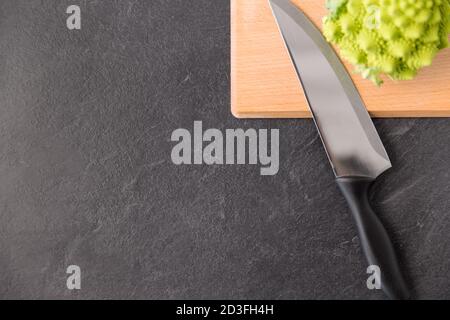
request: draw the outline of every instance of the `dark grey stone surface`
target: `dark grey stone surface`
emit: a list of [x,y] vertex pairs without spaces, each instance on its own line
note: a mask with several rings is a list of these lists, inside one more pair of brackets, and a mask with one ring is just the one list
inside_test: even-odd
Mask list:
[[[49,1],[2,0],[0,7],[0,298],[124,298],[171,299],[175,298],[328,299],[383,299],[383,294],[366,290],[365,264],[348,209],[334,182],[332,173],[312,122],[308,120],[244,121],[234,119],[230,113],[229,0],[177,0],[127,1],[93,0]],[[416,298],[450,298],[450,186],[450,120],[446,119],[375,120],[395,167],[375,184],[372,200],[392,235]],[[281,137],[281,166],[276,177],[261,177],[256,166],[174,166],[171,162],[171,132],[178,128],[192,128],[194,120],[202,120],[205,127],[226,128],[279,128]],[[82,31],[72,33],[65,28],[66,9],[71,4],[81,5],[83,21]],[[66,289],[66,267],[73,263],[82,267],[82,290],[75,292]]]

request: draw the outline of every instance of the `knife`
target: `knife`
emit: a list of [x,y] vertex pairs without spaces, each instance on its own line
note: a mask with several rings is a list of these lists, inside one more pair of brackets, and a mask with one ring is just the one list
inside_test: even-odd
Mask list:
[[393,246],[385,229],[369,204],[369,191],[372,184],[380,175],[392,167],[390,160],[373,123],[353,82],[334,50],[327,42],[321,33],[300,9],[289,0],[269,0],[275,18],[304,91],[317,128],[336,177],[337,183],[348,203],[356,223],[363,251],[370,266],[378,266],[381,272],[381,287],[390,299],[408,299],[410,295],[399,265]]

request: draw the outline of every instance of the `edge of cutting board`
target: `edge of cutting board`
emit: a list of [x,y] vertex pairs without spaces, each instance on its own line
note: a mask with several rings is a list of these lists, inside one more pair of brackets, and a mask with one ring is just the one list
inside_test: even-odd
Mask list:
[[[267,0],[231,0],[231,113],[238,118],[312,118],[305,97],[283,44],[274,20],[271,14]],[[381,118],[442,117],[450,117],[450,73],[445,74],[444,70],[450,71],[450,49],[440,51],[432,67],[423,69],[415,81],[395,82],[388,79],[382,88],[378,88],[370,82],[351,72],[351,66],[346,65],[372,117]],[[326,0],[294,0],[309,15],[316,25],[320,25],[320,19],[324,14],[323,4]],[[423,88],[424,82],[429,86],[428,91]],[[248,12],[252,12],[252,16],[247,18]],[[253,9],[258,5],[258,13]],[[257,52],[262,50],[263,54]]]

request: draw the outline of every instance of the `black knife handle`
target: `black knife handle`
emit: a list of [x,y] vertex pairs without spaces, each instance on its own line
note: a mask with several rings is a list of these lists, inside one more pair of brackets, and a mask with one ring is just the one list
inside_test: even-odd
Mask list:
[[369,265],[374,265],[379,267],[381,271],[381,287],[390,299],[401,300],[409,299],[410,295],[399,265],[393,246],[385,229],[377,216],[371,207],[369,201],[369,190],[375,179],[359,177],[347,177],[343,178],[338,178],[337,182],[349,205],[358,228],[359,236],[364,253],[368,261]]

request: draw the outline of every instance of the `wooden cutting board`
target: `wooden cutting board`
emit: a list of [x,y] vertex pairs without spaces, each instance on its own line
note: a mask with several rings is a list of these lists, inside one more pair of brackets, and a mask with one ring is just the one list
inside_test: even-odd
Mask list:
[[[239,118],[306,118],[311,116],[302,90],[272,14],[267,0],[231,0],[231,81],[232,113]],[[352,66],[346,65],[370,112],[373,117],[450,117],[450,49],[444,49],[437,57],[433,65],[422,70],[416,79],[412,81],[397,82],[387,79],[381,88],[376,87],[371,81],[362,79],[359,75],[352,72]],[[321,26],[321,18],[326,15],[325,0],[292,0],[319,26]]]

